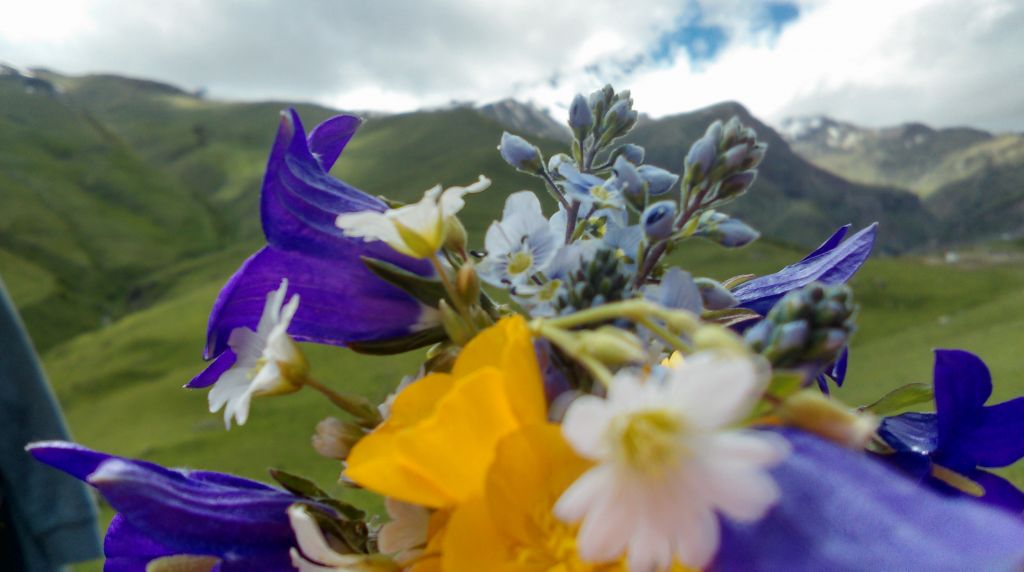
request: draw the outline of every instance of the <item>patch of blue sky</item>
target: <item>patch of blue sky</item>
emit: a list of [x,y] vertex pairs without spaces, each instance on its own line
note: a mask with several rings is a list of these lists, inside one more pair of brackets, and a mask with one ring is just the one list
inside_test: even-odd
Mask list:
[[[691,2],[691,8],[675,29],[661,36],[655,43],[648,55],[653,62],[667,62],[673,60],[683,50],[692,63],[697,65],[714,60],[731,39],[725,27],[717,24],[707,22],[701,6],[695,2]],[[770,2],[751,2],[752,13],[748,14],[750,33],[755,34],[766,32],[773,37],[778,35],[786,26],[799,18],[800,10],[796,3],[780,1]]]

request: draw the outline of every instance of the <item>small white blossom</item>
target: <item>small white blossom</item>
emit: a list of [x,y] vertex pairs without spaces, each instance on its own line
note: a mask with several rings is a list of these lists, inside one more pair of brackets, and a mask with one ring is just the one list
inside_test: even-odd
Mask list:
[[383,241],[397,251],[418,258],[428,258],[435,255],[443,245],[447,234],[447,220],[463,208],[465,195],[482,191],[489,187],[490,180],[481,175],[477,182],[467,187],[452,187],[443,191],[440,185],[426,191],[423,198],[418,202],[382,212],[361,212],[340,214],[335,223],[348,236],[363,238],[368,241]]
[[493,222],[487,232],[485,240],[487,256],[478,268],[481,278],[494,285],[524,284],[536,274],[543,271],[554,257],[564,238],[556,234],[542,212],[540,201],[532,192],[522,191],[510,195],[506,201],[501,222]]
[[385,501],[386,510],[391,520],[384,524],[379,531],[377,539],[380,552],[386,554],[392,554],[397,561],[410,561],[422,553],[422,548],[426,545],[428,537],[428,529],[431,513],[427,508],[388,497]]
[[225,424],[229,429],[233,417],[240,426],[247,421],[250,402],[253,396],[282,394],[298,390],[308,370],[308,365],[303,355],[286,332],[299,304],[299,295],[293,295],[287,305],[283,305],[289,282],[284,278],[278,290],[269,293],[256,331],[244,327],[234,328],[229,337],[228,344],[237,357],[232,367],[221,375],[208,394],[210,412],[216,412],[223,407]]
[[301,572],[396,572],[401,568],[388,558],[361,554],[342,554],[335,551],[328,543],[315,520],[309,513],[309,509],[301,505],[292,505],[287,511],[292,529],[295,534],[298,547],[290,550],[292,565]]
[[582,558],[595,561],[611,561],[627,553],[630,571],[640,572],[667,571],[674,561],[699,569],[711,561],[719,545],[719,524],[716,512],[734,520],[747,522],[759,519],[779,498],[780,490],[766,469],[779,462],[789,450],[785,442],[775,436],[750,430],[728,429],[747,415],[760,396],[765,382],[750,360],[707,353],[692,356],[647,379],[622,371],[613,380],[607,399],[590,396],[579,397],[568,409],[562,428],[565,438],[579,454],[598,463],[570,486],[555,505],[555,515],[569,523],[582,521],[576,544]]

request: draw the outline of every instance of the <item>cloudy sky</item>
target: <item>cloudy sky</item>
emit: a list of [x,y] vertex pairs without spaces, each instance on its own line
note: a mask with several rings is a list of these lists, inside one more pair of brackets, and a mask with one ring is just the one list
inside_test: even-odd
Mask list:
[[1000,131],[1024,129],[1024,0],[646,0],[642,1],[475,0],[281,1],[259,0],[14,0],[0,4],[0,60],[19,66],[43,66],[70,73],[112,72],[165,80],[190,89],[205,88],[211,96],[235,99],[277,98],[314,101],[346,109],[401,111],[461,101],[487,102],[509,96],[533,102],[560,115],[574,92],[588,92],[607,82],[632,90],[639,109],[659,117],[728,99],[738,100],[767,121],[778,122],[785,116],[823,113],[866,125],[884,125],[914,120],[939,126],[970,125]]

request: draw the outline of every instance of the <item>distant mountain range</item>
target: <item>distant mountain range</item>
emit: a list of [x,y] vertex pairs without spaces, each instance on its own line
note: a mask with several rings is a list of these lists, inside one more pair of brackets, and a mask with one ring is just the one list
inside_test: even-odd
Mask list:
[[795,151],[812,163],[852,181],[875,185],[888,185],[903,188],[923,197],[925,205],[940,223],[935,238],[944,244],[1024,235],[1024,134],[995,134],[972,128],[954,128],[936,129],[917,123],[877,129],[861,127],[822,116],[787,118],[780,131]]
[[[42,69],[27,72],[0,66],[0,273],[12,289],[41,347],[49,347],[75,334],[148,306],[167,292],[220,277],[262,242],[258,213],[258,190],[281,108],[295,105],[308,128],[338,111],[320,106],[290,102],[218,102],[168,84],[113,75],[70,76]],[[912,181],[929,180],[931,166],[887,179],[855,177],[820,158],[855,155],[864,165],[888,164],[865,151],[814,151],[816,142],[862,141],[869,130],[835,129],[787,124],[784,137],[734,103],[723,103],[697,111],[653,120],[645,117],[629,138],[647,149],[648,162],[679,172],[688,147],[712,121],[737,115],[770,146],[752,191],[728,207],[773,240],[811,248],[842,224],[882,223],[878,249],[884,252],[921,250],[963,239],[985,238],[1011,228],[1015,209],[1020,230],[1020,188],[1014,196],[1006,177],[1022,171],[1015,140],[962,129],[944,157],[959,157],[965,174],[952,188],[946,181],[926,193]],[[495,149],[503,129],[527,136],[547,153],[563,151],[567,137],[565,125],[530,105],[508,100],[478,107],[459,105],[446,109],[391,115],[371,114],[338,163],[333,174],[370,193],[411,201],[435,183],[461,184],[486,173],[494,182],[486,200],[467,200],[466,220],[476,241],[501,210],[505,195],[524,188],[539,189],[536,180],[515,172],[502,161]],[[918,145],[924,162],[937,152],[933,136]],[[996,186],[1010,202],[1001,207],[993,190]]]

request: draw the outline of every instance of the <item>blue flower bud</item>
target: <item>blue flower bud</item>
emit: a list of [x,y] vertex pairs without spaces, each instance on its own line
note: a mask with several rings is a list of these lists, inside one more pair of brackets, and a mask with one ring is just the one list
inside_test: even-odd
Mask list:
[[649,165],[642,165],[638,169],[640,175],[646,181],[648,188],[648,193],[652,196],[657,196],[666,193],[675,185],[679,178],[679,176],[660,168]]
[[570,105],[568,123],[578,140],[584,139],[594,124],[594,119],[592,111],[586,98],[581,94],[577,94]]
[[615,160],[612,170],[616,181],[623,193],[630,197],[642,197],[647,186],[646,182],[635,165],[624,158],[620,156]]
[[760,237],[759,232],[740,220],[712,210],[704,213],[701,217],[695,235],[706,238],[728,248],[732,248],[744,246]]
[[609,108],[603,122],[603,130],[614,133],[618,135],[624,134],[635,124],[638,117],[638,113],[631,109],[631,102],[627,100],[620,100]]
[[660,201],[649,205],[642,214],[641,221],[645,234],[651,243],[666,239],[673,234],[677,208],[674,201]]
[[708,138],[713,144],[716,151],[722,138],[722,134],[723,128],[721,120],[716,120],[707,127],[704,137]]
[[752,170],[737,173],[726,178],[722,181],[718,194],[718,200],[725,199],[734,198],[745,192],[753,182],[757,172]]
[[797,350],[802,349],[808,340],[810,332],[810,325],[805,321],[798,321],[786,323],[777,328],[771,341],[772,349],[774,353],[783,354]]
[[736,143],[740,136],[743,127],[737,116],[733,116],[726,123],[722,129],[722,143],[724,147],[729,147]]
[[554,173],[559,172],[559,168],[564,164],[574,165],[573,159],[564,153],[559,153],[549,158],[547,167],[549,172]]
[[720,283],[709,278],[696,278],[695,282],[700,292],[704,308],[710,310],[717,310],[731,308],[737,305],[738,301],[732,293]]
[[612,154],[613,157],[621,156],[634,165],[642,165],[645,155],[645,149],[641,146],[629,143],[618,147]]
[[[693,143],[684,161],[685,167],[685,172],[689,174],[697,182],[704,179],[709,173],[714,165],[717,155],[717,142],[712,135],[706,135]],[[713,125],[721,125],[717,123]]]
[[723,155],[723,163],[724,167],[727,172],[732,172],[740,170],[747,158],[750,148],[746,143],[740,143],[729,148]]
[[529,173],[535,173],[540,172],[542,165],[542,159],[539,149],[521,137],[504,132],[498,149],[503,159],[510,165],[521,171]]

